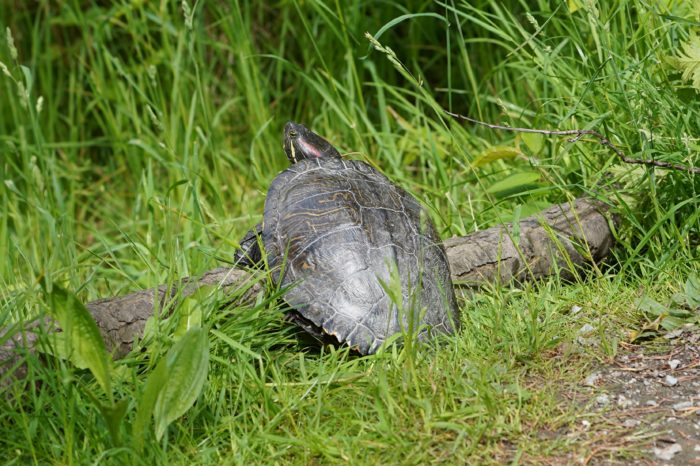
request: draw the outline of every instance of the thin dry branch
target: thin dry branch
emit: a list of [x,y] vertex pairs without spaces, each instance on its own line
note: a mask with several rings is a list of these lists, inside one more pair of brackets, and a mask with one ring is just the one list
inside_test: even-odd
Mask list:
[[451,112],[443,109],[446,114],[456,118],[493,129],[517,132],[541,134],[551,136],[575,136],[567,140],[573,144],[585,136],[592,136],[596,138],[601,145],[605,146],[611,150],[625,163],[659,167],[660,168],[677,170],[696,174],[700,174],[700,167],[692,167],[668,162],[653,160],[641,160],[628,157],[604,135],[594,130],[547,130],[528,128],[512,127],[493,124],[474,119],[470,117],[460,114]]

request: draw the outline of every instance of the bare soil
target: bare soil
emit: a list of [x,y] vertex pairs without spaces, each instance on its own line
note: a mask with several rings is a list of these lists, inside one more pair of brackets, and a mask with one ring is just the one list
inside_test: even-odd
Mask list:
[[586,447],[561,459],[561,463],[586,464],[619,464],[700,465],[700,331],[695,327],[688,327],[670,333],[655,341],[642,344],[623,344],[620,352],[610,363],[596,368],[581,381],[575,395],[568,397],[586,405],[584,412],[591,415],[581,417],[578,425],[571,426],[566,435],[576,439],[574,443]]

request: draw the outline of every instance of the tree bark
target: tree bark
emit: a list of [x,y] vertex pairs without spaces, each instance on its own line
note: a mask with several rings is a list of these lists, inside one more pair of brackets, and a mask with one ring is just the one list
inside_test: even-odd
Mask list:
[[[453,283],[457,285],[480,286],[487,284],[503,284],[514,280],[520,282],[535,280],[557,273],[565,279],[572,279],[579,272],[597,264],[607,257],[614,243],[614,237],[610,226],[607,204],[588,198],[580,198],[571,203],[558,204],[519,222],[516,228],[510,223],[476,232],[466,236],[447,239],[444,243],[451,269]],[[617,218],[610,218],[613,223],[617,223]]]
[[[454,284],[458,286],[478,287],[487,284],[501,284],[513,281],[521,282],[540,279],[558,273],[563,277],[569,279],[597,264],[607,257],[614,243],[610,222],[607,204],[588,198],[580,198],[573,202],[553,206],[516,224],[506,224],[473,233],[464,237],[453,237],[444,242]],[[218,268],[207,272],[198,278],[184,278],[172,286],[162,285],[154,289],[139,291],[124,296],[100,299],[86,305],[98,325],[108,349],[118,358],[127,354],[136,340],[142,336],[147,319],[160,309],[172,309],[178,299],[187,296],[203,285],[220,286],[226,294],[237,296],[237,305],[244,305],[262,290],[260,283],[251,283],[252,276],[248,271],[231,268]],[[39,333],[58,331],[57,327],[48,317],[20,328],[6,330],[0,338],[0,376],[11,370],[15,377],[23,377],[22,353],[35,351]],[[241,288],[247,288],[244,293],[240,293]]]

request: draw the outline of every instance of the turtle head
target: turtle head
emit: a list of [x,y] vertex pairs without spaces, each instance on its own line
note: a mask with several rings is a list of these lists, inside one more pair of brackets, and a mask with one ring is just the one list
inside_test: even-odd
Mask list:
[[284,149],[289,161],[293,164],[301,160],[326,157],[331,157],[340,158],[341,156],[337,149],[326,140],[303,125],[292,122],[288,122],[285,126],[284,131]]

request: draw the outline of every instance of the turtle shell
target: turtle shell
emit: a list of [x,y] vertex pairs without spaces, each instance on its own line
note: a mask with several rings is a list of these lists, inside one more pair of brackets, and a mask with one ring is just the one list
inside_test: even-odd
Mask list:
[[327,157],[301,160],[276,177],[270,187],[265,204],[262,238],[274,282],[288,288],[284,298],[304,319],[364,354],[374,353],[391,335],[420,327],[419,338],[433,332],[452,333],[459,324],[446,254],[429,216],[415,199],[372,167],[361,161]]

